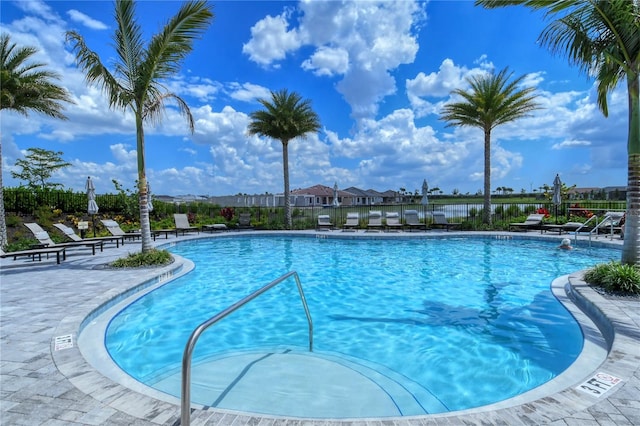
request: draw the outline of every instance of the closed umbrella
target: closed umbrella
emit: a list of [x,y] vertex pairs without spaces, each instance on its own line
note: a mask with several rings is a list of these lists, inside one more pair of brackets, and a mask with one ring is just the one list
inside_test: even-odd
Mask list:
[[95,188],[93,182],[90,177],[88,177],[86,183],[85,187],[88,199],[88,206],[87,211],[92,217],[92,221],[94,237],[96,236],[95,223],[95,216],[98,212],[99,208],[95,200]]
[[334,207],[338,207],[339,206],[338,195],[338,188],[337,181],[334,185],[333,190],[333,205]]
[[562,202],[561,193],[561,191],[562,183],[558,173],[554,179],[553,186],[553,194],[552,201],[555,207],[555,211],[556,223],[557,225],[558,219],[558,206],[560,206]]
[[428,194],[427,196],[428,190],[428,185],[426,179],[423,180],[422,189],[422,197],[421,204],[426,206],[427,204],[428,206]]

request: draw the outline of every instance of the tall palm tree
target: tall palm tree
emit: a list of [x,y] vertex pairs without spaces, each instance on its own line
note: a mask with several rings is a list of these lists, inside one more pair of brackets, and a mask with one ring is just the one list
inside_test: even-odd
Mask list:
[[499,125],[510,122],[528,115],[532,111],[538,108],[538,104],[533,100],[538,96],[533,93],[534,87],[518,88],[526,74],[509,82],[513,73],[506,75],[509,69],[505,68],[497,74],[493,72],[472,77],[466,80],[470,87],[469,91],[457,89],[450,93],[462,97],[462,101],[445,104],[440,118],[448,123],[446,127],[457,126],[468,126],[480,128],[484,131],[484,200],[483,223],[491,224],[491,131]]
[[[26,62],[38,51],[34,47],[24,46],[20,47],[12,43],[9,34],[1,34],[0,39],[0,110],[12,110],[26,116],[32,111],[63,120],[68,118],[63,114],[64,102],[73,103],[67,90],[57,85],[55,81],[61,79],[58,74],[44,68],[46,64],[35,62]],[[5,215],[3,194],[1,141],[0,144],[0,248],[4,248],[8,242]]]
[[564,53],[568,58],[570,63],[576,65],[589,77],[594,76],[597,82],[598,104],[603,114],[608,117],[607,95],[626,77],[629,111],[629,127],[627,144],[628,158],[627,207],[625,226],[625,236],[621,261],[626,264],[638,264],[640,260],[640,102],[639,98],[640,60],[640,2],[636,0],[480,0],[476,2],[486,7],[496,7],[517,4],[536,9],[546,10],[546,16],[554,20],[543,30],[539,40],[554,53]]
[[143,31],[134,18],[135,8],[134,2],[129,0],[115,0],[115,18],[118,25],[113,37],[117,58],[113,72],[107,69],[97,54],[89,49],[81,35],[73,31],[67,32],[67,39],[72,45],[78,65],[86,74],[86,80],[91,84],[98,84],[108,96],[111,108],[131,111],[135,115],[137,144],[138,182],[142,247],[143,254],[152,249],[148,204],[147,184],[145,160],[144,122],[155,124],[161,120],[166,100],[171,100],[175,102],[186,119],[192,134],[194,130],[194,121],[189,108],[185,101],[176,94],[168,92],[161,82],[178,73],[180,64],[192,50],[194,39],[206,29],[213,17],[211,8],[206,1],[192,1],[184,3],[176,15],[170,19],[161,31],[152,37],[147,46],[143,46]]
[[250,113],[251,122],[248,127],[248,134],[266,136],[278,140],[282,143],[283,155],[284,195],[286,228],[291,230],[292,224],[289,181],[288,152],[288,145],[290,141],[298,137],[306,137],[306,133],[317,132],[320,128],[320,121],[318,115],[311,109],[311,100],[303,100],[300,95],[295,92],[290,93],[285,89],[275,92],[271,91],[271,100],[258,99],[265,109]]

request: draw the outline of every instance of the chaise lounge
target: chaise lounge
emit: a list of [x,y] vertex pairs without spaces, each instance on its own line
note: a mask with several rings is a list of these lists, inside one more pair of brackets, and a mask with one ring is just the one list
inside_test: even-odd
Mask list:
[[380,211],[370,211],[369,214],[369,218],[367,227],[367,231],[378,231],[382,230],[382,212]]
[[200,233],[200,228],[195,226],[191,226],[189,222],[187,214],[174,214],[174,221],[175,223],[176,237],[180,231],[184,235],[188,232],[195,232]]
[[447,217],[446,219],[445,213],[440,211],[440,212],[432,212],[433,222],[432,227],[444,228],[447,232],[452,228],[457,228],[462,225],[458,223],[452,223],[448,222]]
[[347,215],[345,224],[343,226],[343,231],[356,231],[356,230],[359,226],[359,213],[355,212],[348,212]]
[[542,229],[542,222],[546,214],[531,214],[526,218],[524,222],[518,223],[509,223],[509,231],[514,230],[524,231],[531,230],[537,230]]
[[124,237],[120,236],[112,236],[96,237],[84,238],[84,239],[77,235],[73,229],[61,223],[57,223],[53,225],[62,232],[66,237],[72,241],[77,242],[94,242],[98,241],[109,242],[115,242],[118,248],[121,242],[124,246]]
[[427,230],[427,224],[420,222],[417,210],[406,210],[404,214],[405,218],[405,224],[409,231],[416,230]]
[[55,247],[63,248],[86,247],[90,247],[94,256],[96,253],[96,247],[100,247],[100,251],[103,251],[103,241],[89,241],[75,242],[55,243],[47,232],[36,223],[23,223],[32,233],[39,242],[39,246],[33,248],[57,248]]
[[133,240],[141,238],[141,232],[126,232],[122,230],[120,226],[116,221],[109,219],[101,219],[102,223],[108,231],[110,233],[114,236],[118,236],[127,239],[131,239]]
[[385,227],[386,231],[394,230],[398,231],[402,231],[403,225],[400,220],[399,212],[385,212]]
[[316,230],[329,230],[329,231],[333,229],[333,224],[331,223],[330,216],[328,215],[318,215],[317,219],[317,223]]
[[5,252],[0,248],[0,258],[6,258],[13,257],[13,260],[15,260],[19,257],[31,257],[35,262],[35,257],[38,256],[38,260],[42,262],[42,254],[47,254],[47,259],[49,254],[56,254],[56,263],[59,264],[61,263],[61,254],[62,256],[62,260],[66,260],[66,247],[46,247],[38,249],[25,250],[10,252]]

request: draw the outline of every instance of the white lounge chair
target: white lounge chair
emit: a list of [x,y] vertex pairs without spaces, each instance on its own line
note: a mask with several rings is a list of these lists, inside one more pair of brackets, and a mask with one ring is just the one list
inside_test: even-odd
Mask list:
[[329,231],[333,229],[333,224],[331,223],[330,216],[328,215],[318,215],[317,219],[317,223],[316,230],[329,230]]
[[19,257],[31,257],[34,262],[37,255],[39,261],[42,261],[42,254],[47,254],[47,259],[49,254],[56,254],[56,258],[57,264],[61,264],[61,254],[62,256],[62,260],[66,260],[66,247],[46,247],[29,250],[25,250],[10,252],[5,252],[0,248],[0,258],[6,258],[13,257],[14,261]]
[[542,229],[542,222],[546,214],[532,214],[527,217],[525,221],[520,223],[509,223],[509,230],[512,230],[512,228],[524,231],[531,229],[535,230]]
[[176,236],[181,231],[183,236],[188,232],[195,232],[200,233],[200,228],[195,226],[191,226],[189,222],[187,214],[174,214],[174,220],[175,224]]
[[448,222],[444,212],[432,212],[433,222],[432,227],[444,228],[447,231],[452,228],[460,227],[460,223],[452,223]]
[[405,219],[405,223],[409,230],[409,231],[416,230],[426,230],[428,226],[424,223],[420,222],[417,210],[406,210],[404,214]]
[[355,231],[359,226],[359,213],[355,212],[348,212],[347,215],[345,224],[343,226],[343,231],[348,231],[346,230]]
[[385,228],[387,231],[392,230],[402,231],[403,225],[400,220],[400,217],[398,212],[386,212],[385,215]]
[[39,247],[33,247],[36,248],[52,248],[57,247],[62,248],[87,247],[91,248],[93,256],[96,252],[96,247],[100,247],[100,251],[103,251],[103,241],[88,241],[76,242],[56,243],[52,240],[47,232],[36,223],[23,223],[32,233],[39,242]]
[[109,219],[101,219],[101,222],[110,233],[114,236],[118,236],[122,237],[126,239],[133,239],[133,240],[141,238],[141,232],[125,232],[116,221]]
[[380,211],[370,211],[369,214],[369,219],[367,227],[368,232],[369,231],[379,231],[381,230],[383,225],[382,222],[382,212]]
[[124,237],[120,236],[89,237],[84,239],[77,235],[73,229],[61,223],[57,223],[53,225],[62,232],[66,237],[72,241],[77,242],[92,242],[96,241],[111,242],[115,242],[118,248],[121,242],[124,246]]

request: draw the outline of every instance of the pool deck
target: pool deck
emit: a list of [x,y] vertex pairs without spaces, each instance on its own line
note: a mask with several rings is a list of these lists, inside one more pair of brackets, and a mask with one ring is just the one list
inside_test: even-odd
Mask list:
[[[161,282],[180,272],[175,269],[186,261],[182,259],[167,267],[130,270],[114,270],[102,267],[107,263],[130,252],[139,250],[140,244],[128,242],[119,248],[110,244],[94,256],[85,248],[68,251],[66,260],[57,266],[55,257],[40,262],[22,258],[0,260],[0,425],[178,425],[180,417],[180,404],[141,394],[103,375],[86,361],[76,344],[77,333],[83,320],[103,304],[136,285],[146,282]],[[605,298],[572,275],[568,278],[575,297],[605,335],[613,340],[606,361],[593,370],[583,372],[564,389],[523,404],[508,407],[482,408],[460,412],[416,417],[340,420],[318,420],[249,415],[217,409],[196,409],[191,416],[191,425],[258,425],[262,426],[325,425],[375,426],[390,425],[581,425],[640,425],[640,300]],[[602,394],[578,390],[579,386],[601,371],[622,380],[616,384],[593,382],[594,388],[603,390]],[[486,233],[498,238],[550,238],[559,242],[561,237],[531,232]],[[456,236],[456,232],[430,232],[368,235],[383,238],[405,234],[413,238],[426,235]],[[168,242],[210,236],[201,234],[157,240],[154,244],[162,245]],[[295,233],[325,235],[342,233],[338,231],[300,231]],[[621,240],[601,237],[597,240],[620,245]],[[357,238],[365,232],[343,233]],[[579,240],[577,248],[587,242]]]

